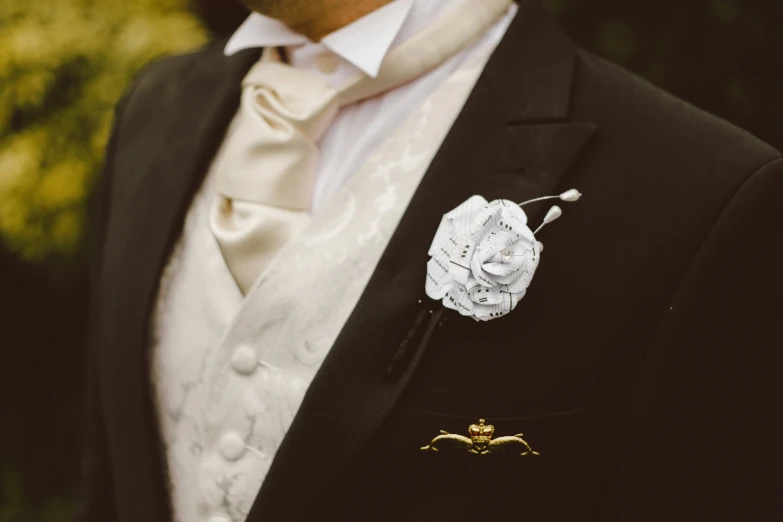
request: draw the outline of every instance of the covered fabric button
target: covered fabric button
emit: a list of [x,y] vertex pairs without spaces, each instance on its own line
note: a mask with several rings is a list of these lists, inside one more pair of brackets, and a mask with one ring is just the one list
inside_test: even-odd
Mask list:
[[245,441],[240,435],[234,432],[229,432],[222,436],[219,442],[219,448],[222,455],[226,460],[233,461],[237,460],[245,451]]
[[231,361],[232,366],[236,372],[245,375],[250,375],[258,368],[258,358],[253,350],[247,347],[241,347],[236,349],[232,356]]

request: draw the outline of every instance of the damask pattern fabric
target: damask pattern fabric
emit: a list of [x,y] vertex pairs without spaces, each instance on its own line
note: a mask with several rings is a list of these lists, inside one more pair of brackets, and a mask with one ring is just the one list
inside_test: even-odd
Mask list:
[[[244,520],[308,386],[360,296],[420,180],[460,110],[497,42],[487,40],[423,103],[342,189],[335,193],[315,215],[306,229],[283,249],[251,291],[244,302],[220,256],[220,250],[205,221],[214,184],[209,178],[196,198],[188,215],[185,233],[165,273],[156,313],[156,344],[153,357],[153,377],[168,461],[175,515],[181,521],[207,520],[218,515],[234,521]],[[204,284],[220,271],[216,284]],[[510,23],[512,12],[501,24]]]

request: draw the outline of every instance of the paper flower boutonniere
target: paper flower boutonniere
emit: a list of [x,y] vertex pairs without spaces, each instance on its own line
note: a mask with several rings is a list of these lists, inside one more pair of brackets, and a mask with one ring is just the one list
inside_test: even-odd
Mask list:
[[577,190],[571,189],[558,196],[550,196],[519,203],[501,199],[488,202],[481,196],[474,196],[443,216],[428,253],[431,257],[427,265],[426,293],[431,299],[442,300],[444,306],[477,320],[485,321],[500,317],[514,309],[530,284],[539,263],[543,246],[534,236],[541,228],[562,215],[562,210],[557,206],[551,207],[542,224],[534,232],[528,227],[526,214],[522,208],[525,204],[548,199],[559,199],[563,201],[577,201],[581,195]]

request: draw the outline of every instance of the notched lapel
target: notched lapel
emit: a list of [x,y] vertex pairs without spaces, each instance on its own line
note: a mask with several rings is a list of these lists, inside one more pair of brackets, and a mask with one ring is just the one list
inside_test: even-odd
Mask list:
[[576,54],[575,49],[537,0],[527,0],[520,5],[518,14],[487,65],[466,104],[427,171],[398,226],[360,300],[313,381],[267,475],[246,521],[259,522],[272,518],[281,522],[297,522],[316,517],[316,506],[378,430],[404,390],[422,354],[417,352],[395,381],[384,378],[389,359],[394,354],[419,310],[418,300],[429,303],[423,291],[426,271],[427,251],[442,215],[474,194],[520,201],[556,193],[569,167],[596,128],[591,124],[567,121]]
[[[515,194],[520,193],[525,200],[556,194],[570,166],[596,130],[595,124],[588,122],[573,122],[568,118],[575,71],[578,59],[575,47],[538,0],[528,0],[520,4],[515,20],[507,35],[498,46],[485,72],[486,79],[496,96],[507,123],[508,150],[506,155],[511,175],[516,175]],[[538,202],[524,208],[531,219],[536,218],[546,205]]]
[[114,459],[119,469],[115,470],[119,489],[135,490],[132,506],[116,506],[131,519],[162,520],[169,517],[167,491],[149,373],[147,351],[155,301],[163,268],[181,231],[186,213],[239,102],[241,79],[257,57],[257,52],[244,52],[229,58],[223,57],[221,41],[198,53],[165,61],[150,67],[136,85],[118,127],[116,156],[107,160],[112,183],[111,203],[100,286],[102,339],[98,355],[102,394]]
[[[508,139],[511,148],[508,153],[513,170],[507,174],[515,176],[514,193],[521,194],[524,200],[557,194],[564,188],[563,184],[565,175],[575,159],[596,130],[596,126],[591,123],[567,122],[519,124],[508,127]],[[530,218],[537,218],[544,208],[548,208],[553,203],[539,202],[524,206]]]

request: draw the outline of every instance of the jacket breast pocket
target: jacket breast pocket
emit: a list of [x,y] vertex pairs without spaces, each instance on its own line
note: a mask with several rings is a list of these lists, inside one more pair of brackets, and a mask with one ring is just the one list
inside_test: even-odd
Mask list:
[[[581,412],[575,410],[528,417],[506,417],[486,418],[480,434],[495,442],[501,437],[519,436],[527,444],[508,438],[505,444],[487,444],[480,439],[471,439],[470,425],[480,425],[480,418],[457,415],[447,415],[399,406],[391,414],[359,458],[350,475],[363,478],[351,487],[354,497],[355,515],[361,513],[374,520],[447,520],[470,520],[473,516],[498,520],[526,518],[537,522],[567,520],[578,498],[579,482],[584,472],[585,452]],[[465,438],[442,438],[434,443],[437,451],[422,451],[442,430]],[[469,449],[480,450],[478,455]]]

